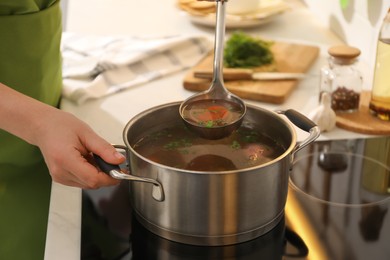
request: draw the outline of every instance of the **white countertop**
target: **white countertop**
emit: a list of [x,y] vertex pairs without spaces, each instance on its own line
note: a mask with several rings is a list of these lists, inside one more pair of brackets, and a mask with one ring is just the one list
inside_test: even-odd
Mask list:
[[[176,0],[158,0],[140,1],[118,0],[69,0],[66,30],[70,32],[103,35],[147,35],[160,36],[199,33],[214,38],[214,29],[193,24],[185,13],[176,8]],[[183,89],[182,83],[185,72],[180,72],[173,75],[97,100],[88,102],[82,105],[77,105],[65,99],[62,101],[61,108],[74,114],[89,124],[99,134],[111,143],[122,144],[122,132],[125,125],[132,117],[148,108],[165,103],[182,100],[194,93]],[[45,259],[70,260],[80,258],[81,197],[81,189],[68,187],[53,183],[49,215],[49,219],[45,255]],[[297,42],[319,46],[321,50],[320,56],[309,72],[311,74],[318,74],[321,67],[326,64],[326,51],[329,46],[342,43],[339,39],[322,24],[297,0],[285,0],[291,4],[291,9],[267,24],[244,30],[249,33],[277,40]],[[306,115],[318,104],[319,77],[310,77],[302,81],[286,102],[281,105],[273,105],[265,103],[250,101],[246,102],[272,110],[293,108]],[[320,139],[357,138],[364,136],[337,128],[331,132],[323,134]],[[299,139],[306,133],[297,130]]]

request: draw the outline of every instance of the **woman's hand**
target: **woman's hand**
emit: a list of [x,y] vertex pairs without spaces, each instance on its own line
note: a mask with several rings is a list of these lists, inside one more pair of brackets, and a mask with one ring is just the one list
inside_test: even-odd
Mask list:
[[121,153],[117,152],[115,148],[95,133],[89,126],[72,115],[63,111],[54,109],[46,117],[38,131],[39,133],[34,142],[40,149],[44,157],[53,180],[64,185],[73,186],[82,188],[91,189],[117,184],[119,181],[102,172],[94,165],[91,153],[97,154],[104,160],[113,164],[120,164],[124,162],[125,158]]
[[0,128],[40,148],[53,180],[61,184],[83,188],[92,189],[117,184],[119,181],[100,171],[94,165],[91,154],[94,153],[100,156],[104,160],[112,164],[121,164],[126,159],[116,149],[94,132],[88,125],[69,113],[65,112],[36,100],[20,93],[0,83]]

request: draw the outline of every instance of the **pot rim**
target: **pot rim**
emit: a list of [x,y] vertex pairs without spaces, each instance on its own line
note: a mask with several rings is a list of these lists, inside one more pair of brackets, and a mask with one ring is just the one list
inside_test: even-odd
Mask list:
[[206,175],[214,174],[218,175],[223,174],[230,174],[240,172],[246,172],[266,167],[279,161],[283,159],[293,152],[297,142],[296,132],[292,125],[292,123],[282,117],[278,113],[250,104],[246,104],[247,108],[251,108],[256,110],[260,110],[266,113],[271,114],[287,126],[290,131],[291,135],[291,142],[289,146],[282,154],[270,161],[256,166],[248,167],[243,168],[235,170],[219,171],[204,171],[188,170],[169,166],[155,162],[143,156],[133,149],[133,148],[129,143],[127,138],[127,134],[131,126],[138,120],[142,118],[146,115],[152,112],[168,107],[175,106],[175,105],[179,106],[183,101],[175,101],[155,106],[145,110],[139,113],[129,120],[124,129],[122,133],[122,137],[125,144],[128,149],[134,154],[138,157],[147,162],[158,167],[170,170],[179,171],[184,173],[199,174],[208,174]]

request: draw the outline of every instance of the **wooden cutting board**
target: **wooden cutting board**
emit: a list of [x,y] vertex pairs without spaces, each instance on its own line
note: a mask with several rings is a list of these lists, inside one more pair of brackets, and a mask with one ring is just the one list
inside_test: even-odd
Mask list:
[[[233,93],[242,98],[276,104],[280,104],[284,102],[296,87],[299,81],[295,80],[262,81],[244,80],[236,80],[234,81],[225,81],[225,86]],[[302,73],[307,71],[318,57],[319,53],[319,48],[314,46],[282,42],[275,42],[271,48],[275,59],[276,71],[283,72],[298,72]],[[186,74],[183,84],[184,88],[193,91],[201,91],[209,88],[211,80],[207,79],[194,78],[194,71],[198,69],[207,69],[212,70],[213,66],[213,52],[212,52]]]
[[381,120],[371,115],[369,111],[369,103],[371,95],[371,92],[367,91],[363,91],[360,96],[360,103],[359,110],[355,112],[351,113],[336,113],[336,125],[339,127],[347,130],[364,134],[381,135],[390,135],[390,122]]

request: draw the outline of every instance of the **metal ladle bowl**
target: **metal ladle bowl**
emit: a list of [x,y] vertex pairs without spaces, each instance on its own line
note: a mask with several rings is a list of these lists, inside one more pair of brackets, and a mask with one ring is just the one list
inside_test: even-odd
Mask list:
[[[225,32],[225,9],[227,0],[216,0],[217,4],[216,15],[216,28],[214,49],[213,72],[213,77],[212,82],[208,90],[201,92],[190,97],[181,103],[179,110],[180,114],[188,128],[196,133],[200,136],[206,139],[220,139],[227,136],[240,127],[246,112],[246,105],[239,97],[229,92],[224,85],[223,78],[223,56]],[[228,102],[233,103],[240,108],[240,117],[233,121],[229,121],[223,126],[208,127],[186,119],[184,115],[184,111],[186,107],[194,102],[200,101],[201,100],[224,100]]]

